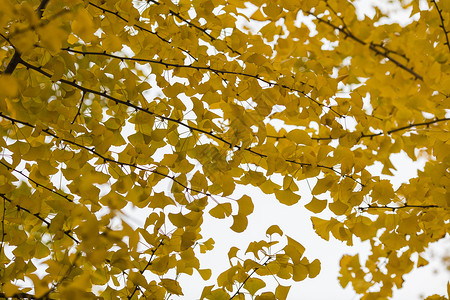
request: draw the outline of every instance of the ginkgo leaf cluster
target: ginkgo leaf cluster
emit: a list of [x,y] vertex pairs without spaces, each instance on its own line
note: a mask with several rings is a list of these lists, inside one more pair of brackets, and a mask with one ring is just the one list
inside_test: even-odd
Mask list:
[[[371,253],[367,259],[345,254],[340,261],[339,281],[343,288],[349,284],[364,299],[386,299],[403,286],[403,276],[427,264],[426,247],[449,236],[450,194],[450,114],[450,2],[445,0],[417,1],[398,1],[399,6],[412,14],[407,25],[395,23],[389,12],[376,6],[374,16],[360,16],[353,0],[292,1],[234,0],[91,0],[0,0],[0,233],[0,297],[47,299],[89,299],[97,297],[112,299],[162,299],[184,295],[187,288],[182,278],[200,275],[200,299],[287,299],[291,284],[319,275],[320,259],[304,256],[305,248],[276,224],[266,224],[267,238],[255,237],[244,250],[230,243],[228,254],[229,268],[214,278],[209,266],[202,265],[202,254],[213,249],[220,236],[203,236],[209,215],[239,234],[247,229],[258,198],[238,192],[240,186],[253,185],[273,200],[296,209],[303,206],[313,214],[310,221],[317,235],[326,240],[334,238],[351,246],[356,238],[371,244]],[[423,160],[425,166],[409,181],[395,187],[390,179],[396,173],[393,156],[402,152],[413,161]],[[138,228],[126,218],[134,210],[146,218]],[[299,188],[302,182],[308,182],[312,198]],[[381,174],[372,170],[381,165]]]

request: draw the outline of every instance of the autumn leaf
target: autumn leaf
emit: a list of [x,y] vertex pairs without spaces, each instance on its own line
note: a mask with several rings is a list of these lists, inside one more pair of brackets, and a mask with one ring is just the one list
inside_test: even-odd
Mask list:
[[[419,267],[434,263],[428,249],[449,235],[450,145],[449,123],[450,75],[450,7],[447,1],[430,0],[426,6],[414,1],[400,1],[394,11],[368,3],[373,15],[352,1],[260,1],[159,1],[96,1],[0,0],[0,261],[5,267],[0,280],[0,298],[90,298],[163,299],[180,296],[208,299],[297,299],[289,285],[319,276],[321,260],[304,236],[304,228],[283,228],[282,224],[296,224],[305,217],[300,198],[312,194],[312,200],[304,205],[315,234],[326,241],[335,238],[350,246],[360,240],[370,248],[371,256],[343,255],[337,277],[342,287],[350,286],[361,299],[392,299],[393,289],[401,289]],[[267,228],[266,234],[248,236],[249,228]],[[249,241],[244,245],[224,232],[229,230]],[[273,219],[284,205],[289,207],[282,220]],[[206,252],[214,258],[213,266],[207,267]],[[217,254],[224,249],[228,257]]]

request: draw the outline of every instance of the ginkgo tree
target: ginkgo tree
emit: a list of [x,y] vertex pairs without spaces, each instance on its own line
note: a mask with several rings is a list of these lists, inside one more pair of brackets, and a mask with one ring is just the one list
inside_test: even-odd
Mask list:
[[[344,0],[177,0],[40,0],[0,0],[0,222],[0,296],[30,299],[162,299],[183,296],[183,277],[199,274],[206,282],[212,271],[201,266],[202,253],[210,251],[220,236],[209,238],[201,236],[205,214],[232,222],[231,231],[244,232],[254,208],[252,195],[235,196],[237,186],[252,185],[287,206],[304,206],[315,215],[310,219],[315,232],[323,239],[335,238],[351,246],[357,238],[372,245],[368,259],[347,255],[341,258],[339,280],[343,287],[350,285],[364,299],[386,299],[403,284],[403,275],[427,263],[422,255],[430,244],[448,237],[449,228],[450,186],[450,1],[397,1],[402,10],[411,11],[408,25],[395,23],[388,11],[375,7],[374,17],[358,16],[354,1]],[[319,275],[321,261],[304,256],[305,248],[276,224],[267,224],[267,239],[248,241],[248,248],[238,248],[230,242],[228,256],[230,267],[217,277],[213,286],[200,281],[201,299],[287,299],[290,284]],[[389,177],[393,174],[392,155],[402,152],[414,161],[427,161],[416,177],[394,189]],[[135,229],[124,217],[130,209],[146,211],[144,226]],[[298,185],[305,180],[310,184],[313,198],[305,200]],[[266,288],[266,281],[275,278],[278,283],[272,290]],[[382,164],[382,175],[370,171],[375,164]],[[321,217],[320,212],[328,212],[331,218]]]

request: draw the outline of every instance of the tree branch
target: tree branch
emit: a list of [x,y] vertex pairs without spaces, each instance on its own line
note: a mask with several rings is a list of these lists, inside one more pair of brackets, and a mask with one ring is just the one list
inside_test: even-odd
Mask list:
[[395,211],[400,209],[415,208],[428,209],[433,208],[437,208],[448,209],[450,208],[446,208],[436,205],[411,205],[405,204],[401,206],[392,206],[384,205],[380,206],[376,205],[369,205],[365,207],[358,207],[358,210],[363,211],[365,211],[371,209],[379,209],[390,210]]
[[[412,123],[412,124],[396,128],[394,128],[386,132],[382,132],[370,134],[366,134],[362,133],[359,139],[364,138],[372,138],[377,136],[381,136],[386,134],[389,135],[395,132],[396,132],[415,127],[424,126],[429,126],[436,123],[450,120],[450,118],[443,118],[441,119],[437,118],[435,119],[430,121],[418,123]],[[325,140],[336,140],[343,137],[344,136],[336,137],[338,138],[326,137],[322,137],[312,136],[311,139],[314,140],[318,141]],[[281,136],[268,135],[265,137],[269,138],[280,139],[285,139],[287,135]]]
[[438,6],[436,0],[430,0],[434,5],[436,8],[437,12],[438,12],[441,23],[440,27],[441,27],[444,33],[446,41],[444,44],[445,45],[447,45],[447,47],[450,53],[450,44],[448,35],[450,31],[447,31],[442,13],[442,11]]
[[[143,274],[152,263],[153,259],[154,256],[157,250],[163,245],[164,245],[164,237],[155,248],[151,250],[151,255],[145,267],[141,270],[140,269],[140,274]],[[137,284],[136,283],[131,294],[127,296],[127,299],[129,300],[132,298],[139,288],[139,285]]]
[[37,298],[33,295],[26,293],[16,293],[12,295],[7,296],[7,294],[5,293],[0,292],[0,299],[26,299],[35,300],[39,299]]
[[[116,56],[109,54],[99,52],[84,52],[84,55],[93,54],[100,55],[104,55],[123,60],[133,60],[138,62],[157,63],[165,65],[167,67],[171,66],[174,67],[188,67],[199,70],[202,69],[207,70],[213,72],[217,74],[225,74],[240,75],[245,76],[252,77],[271,86],[275,85],[292,91],[298,92],[321,107],[325,107],[329,109],[339,116],[341,118],[345,116],[339,113],[331,107],[319,102],[311,97],[306,93],[300,90],[289,87],[278,83],[265,80],[258,76],[236,72],[217,70],[210,67],[195,67],[191,65],[181,65],[166,63],[156,60],[135,59],[123,57]],[[124,21],[128,23],[129,21],[118,13],[104,8],[93,3],[89,2],[90,5],[96,8],[113,15]],[[164,38],[157,33],[147,29],[139,25],[134,24],[133,26],[145,32],[155,35],[163,41],[170,45],[171,41]],[[192,56],[188,50],[183,49],[179,47],[175,47],[178,49],[187,54],[196,61],[198,61],[197,57]],[[192,26],[197,27],[190,23],[179,15],[179,14],[170,10],[170,12],[178,17]],[[211,36],[207,33],[205,29],[199,27],[197,28],[212,38],[211,39],[215,40],[215,38]],[[62,50],[70,51],[76,53],[83,54],[83,51],[74,52],[76,51],[74,50],[67,48]],[[226,46],[233,52],[240,55],[242,54],[234,50],[228,45]],[[160,5],[161,4],[155,1],[150,1],[156,4]],[[308,84],[311,88],[316,88],[312,86]],[[300,82],[304,85],[307,83]],[[172,48],[175,46],[171,46]]]
[[63,9],[53,15],[47,17],[38,24],[36,25],[29,26],[25,28],[16,29],[16,30],[8,34],[8,38],[10,39],[15,36],[22,34],[31,30],[35,30],[36,28],[40,28],[45,26],[49,24],[50,22],[51,21],[71,11],[67,8],[63,8]]
[[[157,37],[162,41],[168,44],[173,48],[176,48],[183,52],[189,56],[196,61],[198,61],[198,59],[192,55],[189,51],[177,46],[178,47],[175,47],[171,45],[171,41],[167,39],[162,37],[158,32],[154,32],[139,25],[135,24],[132,25],[132,26],[139,29],[140,30],[151,34],[156,36]],[[115,12],[112,11],[95,4],[96,3],[89,2],[89,5],[96,8],[100,10],[104,13],[108,13],[113,15],[125,22],[129,24],[129,20],[121,16],[117,11]]]
[[[48,228],[51,224],[51,223],[41,216],[39,212],[37,213],[33,213],[29,210],[17,204],[14,204],[12,200],[6,197],[5,194],[0,194],[0,197],[7,201],[13,205],[19,210],[26,212],[31,215],[32,215],[44,223]],[[66,231],[62,231],[63,233],[74,241],[78,244],[81,242],[70,234],[71,231],[69,230]]]
[[422,126],[428,126],[432,124],[445,121],[449,121],[450,119],[450,118],[443,118],[441,119],[437,118],[435,119],[430,121],[419,123],[412,123],[412,124],[396,128],[393,129],[388,131],[385,134],[384,132],[369,134],[363,134],[362,133],[361,138],[365,138],[367,137],[371,138],[373,137],[382,135],[387,134],[389,135],[396,132],[415,127]]
[[358,38],[345,27],[336,25],[327,20],[321,18],[317,16],[313,13],[307,10],[307,14],[312,16],[318,20],[318,21],[323,23],[343,33],[346,37],[350,38],[355,41],[364,46],[369,44],[369,49],[373,51],[377,55],[383,56],[384,57],[402,69],[406,71],[412,75],[417,79],[423,81],[423,77],[394,58],[388,54],[394,51],[387,50],[383,52],[376,48],[378,47],[382,47],[383,49],[387,49],[383,46],[379,46],[380,45],[375,46],[372,42],[368,43]]
[[[89,55],[103,56],[124,61],[130,61],[140,63],[144,63],[157,64],[162,65],[166,67],[179,68],[183,68],[194,69],[198,71],[202,70],[224,75],[233,75],[247,77],[255,79],[266,84],[270,86],[277,86],[288,90],[292,92],[297,92],[301,94],[316,104],[320,107],[326,108],[332,111],[341,118],[344,117],[343,115],[334,110],[332,106],[328,106],[314,99],[305,92],[301,90],[281,84],[277,82],[265,79],[258,75],[256,75],[240,72],[217,69],[207,66],[197,66],[192,64],[188,65],[166,62],[159,60],[139,58],[133,58],[111,54],[104,52],[84,51],[76,50],[69,48],[63,48],[62,50],[72,53],[80,54],[84,56]],[[307,83],[300,82],[304,85]],[[309,86],[313,88],[313,86]]]
[[[101,92],[88,88],[82,86],[76,83],[76,81],[71,81],[64,79],[57,80],[60,82],[76,88],[84,92],[93,94],[110,100],[118,104],[122,104],[134,109],[157,117],[164,121],[172,122],[184,127],[192,131],[196,131],[223,143],[232,148],[249,152],[263,158],[268,156],[253,150],[249,147],[245,148],[241,146],[232,143],[219,136],[215,135],[212,131],[207,131],[203,129],[197,128],[184,123],[180,120],[164,116],[151,111],[147,108],[143,108],[128,101],[119,99],[110,95],[106,92]],[[40,73],[46,77],[51,78],[51,74],[41,69],[41,67],[37,67],[21,59],[20,63],[26,67]],[[334,171],[336,174],[350,178],[362,186],[366,186],[359,181],[348,175],[342,175],[342,173],[332,167],[317,164],[316,167]],[[291,163],[302,166],[312,166],[312,163],[304,163],[289,159],[285,159],[285,161]],[[83,145],[82,147],[98,155],[93,149],[90,149]],[[103,158],[107,161],[115,161],[109,158]],[[128,165],[132,166],[131,164],[123,163],[123,165]],[[167,174],[162,176],[170,178]],[[74,144],[71,140],[67,142]]]
[[3,199],[3,208],[2,219],[1,223],[2,235],[0,247],[0,258],[1,258],[3,250],[4,242],[5,234],[6,236],[5,229],[5,223],[4,225],[5,220],[6,204],[6,199]]
[[[255,267],[252,272],[248,274],[248,275],[245,280],[241,283],[237,290],[230,298],[230,300],[234,298],[235,297],[240,294],[240,290],[242,289],[245,284],[258,269],[260,269],[260,267]],[[269,256],[265,262],[264,261],[263,266],[266,266],[269,261],[270,261],[271,257]]]
[[[204,195],[209,197],[213,195],[187,186],[176,179],[172,176],[162,173],[156,170],[152,170],[145,168],[133,163],[128,163],[115,160],[111,158],[105,156],[95,151],[95,148],[90,148],[79,143],[66,139],[60,137],[48,129],[48,128],[41,131],[58,140],[71,145],[78,147],[91,153],[100,158],[105,162],[114,163],[120,166],[126,166],[138,169],[147,172],[153,173],[169,179],[180,186],[189,191]],[[13,122],[18,123],[35,129],[35,126],[29,123],[15,119],[4,114],[0,111],[0,116]],[[69,198],[67,198],[62,195],[60,195],[70,202],[74,201]],[[39,184],[32,180],[32,182],[45,188],[50,189]]]
[[61,278],[61,279],[54,284],[53,285],[45,294],[35,299],[45,300],[43,299],[48,299],[50,294],[55,291],[58,286],[69,276],[72,271],[76,266],[76,263],[79,258],[81,255],[80,251],[79,253],[78,251],[74,260],[66,272]]
[[[28,176],[23,172],[15,169],[7,164],[1,161],[0,160],[0,164],[4,166],[8,171],[13,171],[18,173],[29,180],[29,181],[33,183],[37,186],[41,187],[61,197],[68,201],[73,203],[73,200],[68,197],[68,196],[63,194],[48,187],[36,181]],[[6,118],[6,116],[4,116],[0,111],[0,116],[4,118]]]
[[[206,29],[203,28],[182,17],[179,13],[172,11],[174,10],[169,9],[169,13],[171,14],[180,20],[186,23],[190,26],[200,31],[204,34],[209,37],[212,42],[216,40],[218,40],[217,39],[208,33]],[[239,55],[243,55],[241,53],[235,50],[225,42],[226,45],[228,49],[232,51],[234,53]],[[152,0],[151,2],[157,5],[160,5],[160,3],[156,1]]]
[[46,7],[50,0],[42,0],[40,4],[36,10],[37,16],[38,14],[39,19],[41,19],[43,15],[43,13]]
[[82,92],[82,96],[80,102],[78,106],[78,109],[76,115],[75,115],[73,120],[72,120],[71,124],[75,124],[74,123],[76,120],[79,115],[80,117],[81,109],[81,108],[84,102],[84,100],[86,93],[84,92]]
[[[6,74],[12,74],[21,60],[21,54],[16,48],[13,56],[7,66],[4,72]],[[50,0],[42,0],[40,4],[36,10],[37,16],[38,14],[39,19],[42,18],[43,13],[45,9],[45,8]]]

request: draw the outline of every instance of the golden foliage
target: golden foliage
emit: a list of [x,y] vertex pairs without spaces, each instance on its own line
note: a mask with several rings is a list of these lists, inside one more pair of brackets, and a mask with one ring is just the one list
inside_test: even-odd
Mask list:
[[[0,278],[2,297],[135,299],[140,298],[163,299],[171,295],[183,295],[184,286],[180,274],[193,275],[195,269],[206,282],[211,276],[211,270],[200,268],[201,253],[214,249],[214,239],[202,237],[205,213],[219,219],[233,220],[231,230],[245,232],[256,201],[250,195],[236,196],[236,187],[250,184],[295,210],[300,204],[317,216],[324,210],[335,217],[312,216],[311,221],[317,234],[327,240],[332,236],[352,246],[353,238],[370,241],[372,253],[366,261],[347,255],[341,259],[340,284],[349,285],[366,300],[391,298],[393,288],[401,288],[404,274],[428,263],[421,255],[428,245],[446,237],[449,232],[450,148],[449,119],[450,99],[450,1],[432,0],[425,6],[416,1],[398,1],[412,16],[406,25],[385,22],[389,14],[377,8],[374,17],[358,17],[352,1],[324,0],[307,1],[165,0],[69,0],[0,0],[0,147],[0,211],[1,215]],[[320,260],[309,261],[301,244],[285,234],[277,224],[267,224],[267,240],[250,242],[246,253],[230,244],[230,268],[217,277],[216,285],[203,287],[201,299],[287,299],[290,286],[278,284],[273,291],[267,290],[266,278],[281,278],[283,284],[319,275]],[[393,154],[403,151],[414,161],[425,159],[425,166],[416,177],[398,187],[378,174],[372,174],[369,167],[381,163],[383,176],[393,175]],[[133,208],[147,211],[141,227],[132,227],[123,214]],[[311,184],[312,201],[303,201],[298,184],[303,180]],[[43,265],[47,266],[41,277],[33,273]],[[29,280],[31,287],[20,285],[21,278]]]

